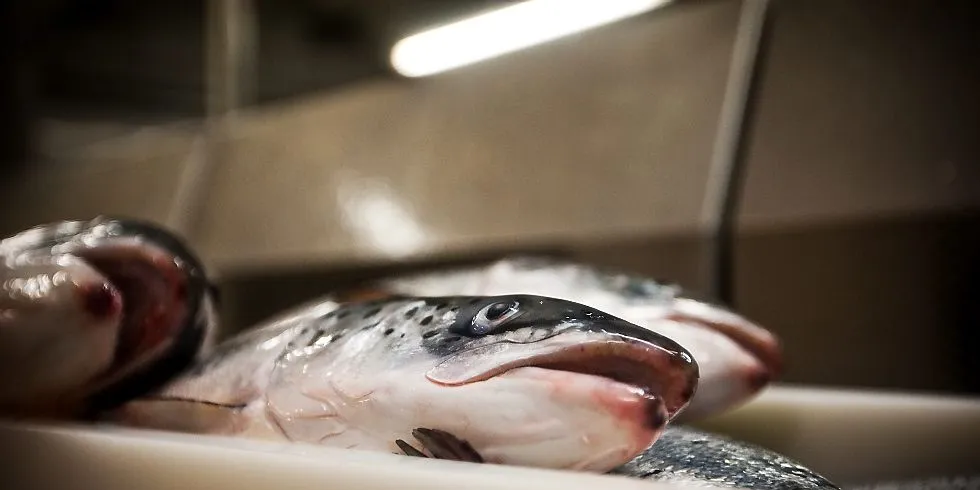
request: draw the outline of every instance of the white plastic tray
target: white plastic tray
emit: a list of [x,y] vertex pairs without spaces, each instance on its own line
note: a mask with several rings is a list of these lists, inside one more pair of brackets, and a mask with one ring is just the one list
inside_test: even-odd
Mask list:
[[697,425],[747,441],[763,445],[802,462],[842,486],[882,481],[962,474],[980,475],[980,398],[944,396],[920,393],[828,389],[779,385],[770,388],[749,404]]
[[[0,454],[8,471],[6,488],[96,488],[101,490],[144,489],[225,489],[248,490],[382,488],[441,490],[530,488],[576,490],[667,489],[684,487],[611,476],[425,460],[378,453],[100,427],[0,425]],[[841,484],[887,479],[961,473],[980,470],[980,400],[916,395],[841,391],[777,386],[765,391],[751,404],[700,425],[768,446],[800,460]]]

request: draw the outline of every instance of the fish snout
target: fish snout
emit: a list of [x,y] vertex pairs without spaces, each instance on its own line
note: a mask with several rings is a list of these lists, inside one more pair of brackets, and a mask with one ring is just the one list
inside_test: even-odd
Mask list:
[[[689,350],[669,337],[618,318],[611,318],[590,326],[591,330],[600,332],[608,337],[608,351],[623,358],[609,361],[611,376],[623,379],[632,379],[639,385],[647,388],[662,398],[669,419],[673,418],[685,409],[695,395],[699,383],[700,371],[699,365]],[[623,359],[629,360],[628,365]]]

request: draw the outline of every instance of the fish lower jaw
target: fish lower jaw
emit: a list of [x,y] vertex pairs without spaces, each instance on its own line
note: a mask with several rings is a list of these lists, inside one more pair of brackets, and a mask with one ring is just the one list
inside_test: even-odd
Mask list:
[[[631,384],[601,375],[537,366],[512,369],[500,376],[516,379],[532,380],[547,384],[553,397],[569,401],[574,400],[591,407],[595,415],[606,418],[611,426],[628,436],[619,444],[612,444],[599,432],[584,428],[589,422],[582,419],[583,430],[580,443],[587,445],[600,445],[606,449],[596,452],[600,461],[611,453],[623,452],[627,460],[638,454],[655,442],[669,420],[668,413],[663,399],[649,392],[648,388]],[[580,463],[581,468],[590,468],[598,462]]]
[[648,426],[658,429],[677,414],[684,410],[693,396],[697,385],[697,366],[684,363],[670,354],[625,342],[588,343],[561,349],[546,354],[533,356],[503,368],[502,373],[512,372],[518,369],[531,367],[572,376],[592,376],[622,385],[650,399],[657,399],[664,411],[664,417],[660,416],[659,409],[649,411]]
[[[603,472],[624,464],[649,447],[661,434],[667,419],[663,400],[639,387],[603,376],[531,366],[513,367],[487,379],[455,385],[447,385],[393,371],[371,379],[371,397],[353,405],[334,404],[341,409],[335,417],[301,425],[279,420],[291,434],[303,433],[302,439],[328,446],[367,449],[381,448],[387,452],[400,452],[394,443],[398,438],[419,448],[412,430],[421,428],[443,431],[470,444],[486,463],[553,469],[572,469],[590,472]],[[342,421],[343,427],[325,424]]]

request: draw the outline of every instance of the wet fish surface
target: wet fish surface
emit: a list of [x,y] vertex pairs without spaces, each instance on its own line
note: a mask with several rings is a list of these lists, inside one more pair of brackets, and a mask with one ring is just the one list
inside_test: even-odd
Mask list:
[[[558,299],[529,295],[497,296],[399,297],[339,304],[329,300],[301,306],[220,344],[213,355],[152,394],[132,401],[108,415],[106,421],[144,428],[301,442],[342,448],[411,453],[406,441],[418,440],[430,456],[524,466],[603,472],[629,461],[655,441],[669,420],[686,408],[697,385],[697,364],[683,347],[666,337],[585,305]],[[454,440],[464,442],[448,448],[443,443]]]
[[841,490],[837,485],[799,463],[767,449],[714,434],[682,426],[669,426],[651,447],[628,463],[611,471],[610,473],[657,481],[758,490],[805,490],[812,489]]
[[217,323],[213,302],[213,289],[198,258],[176,235],[157,225],[132,219],[100,217],[90,220],[61,221],[37,226],[0,241],[0,414],[7,416],[38,416],[75,417],[119,403],[148,390],[186,368],[212,344]]
[[700,375],[698,391],[690,404],[680,416],[680,420],[693,420],[728,411],[752,398],[782,371],[782,351],[778,338],[771,332],[743,316],[714,302],[698,298],[675,283],[557,258],[532,256],[511,256],[483,264],[434,270],[384,278],[343,293],[349,297],[395,294],[419,296],[533,294],[563,299],[589,305],[669,337],[689,350],[698,362]]

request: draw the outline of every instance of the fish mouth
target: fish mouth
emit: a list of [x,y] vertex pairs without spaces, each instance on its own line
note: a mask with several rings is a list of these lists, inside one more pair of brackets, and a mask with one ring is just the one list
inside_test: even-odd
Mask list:
[[124,375],[126,367],[136,365],[153,355],[172,342],[187,313],[187,278],[181,271],[177,262],[154,246],[109,245],[74,253],[104,276],[112,287],[112,292],[102,289],[86,292],[87,297],[85,303],[92,314],[98,314],[108,300],[104,296],[115,293],[121,302],[122,314],[119,337],[110,371],[113,377]]
[[90,382],[88,402],[95,409],[107,409],[154,389],[187,367],[204,347],[214,324],[212,286],[205,277],[200,262],[179,239],[154,225],[130,220],[100,220],[101,224],[110,223],[116,225],[117,235],[94,239],[89,243],[77,242],[64,250],[83,260],[105,277],[111,288],[88,292],[85,302],[91,313],[96,314],[108,295],[115,295],[121,303],[122,313],[114,355],[110,366]]
[[[516,363],[502,372],[527,367],[602,377],[637,388],[649,396],[654,396],[662,400],[669,420],[673,418],[686,407],[693,396],[696,385],[690,376],[690,370],[675,358],[652,355],[647,349],[625,342],[608,344],[591,344],[575,348],[571,348],[529,359],[526,365]],[[660,427],[665,423],[659,411],[651,410],[648,422],[652,427]]]
[[[483,381],[508,372],[530,367],[547,370],[601,377],[638,389],[646,396],[661,399],[669,420],[673,419],[688,405],[696,390],[698,378],[698,366],[686,352],[677,352],[624,337],[616,340],[598,339],[565,345],[540,346],[534,344],[496,343],[466,351],[455,357],[465,357],[460,360],[449,359],[438,365],[427,373],[427,378],[436,383],[451,386]],[[655,429],[667,422],[658,410],[651,410],[648,424]],[[503,362],[490,361],[496,357],[511,358]]]

